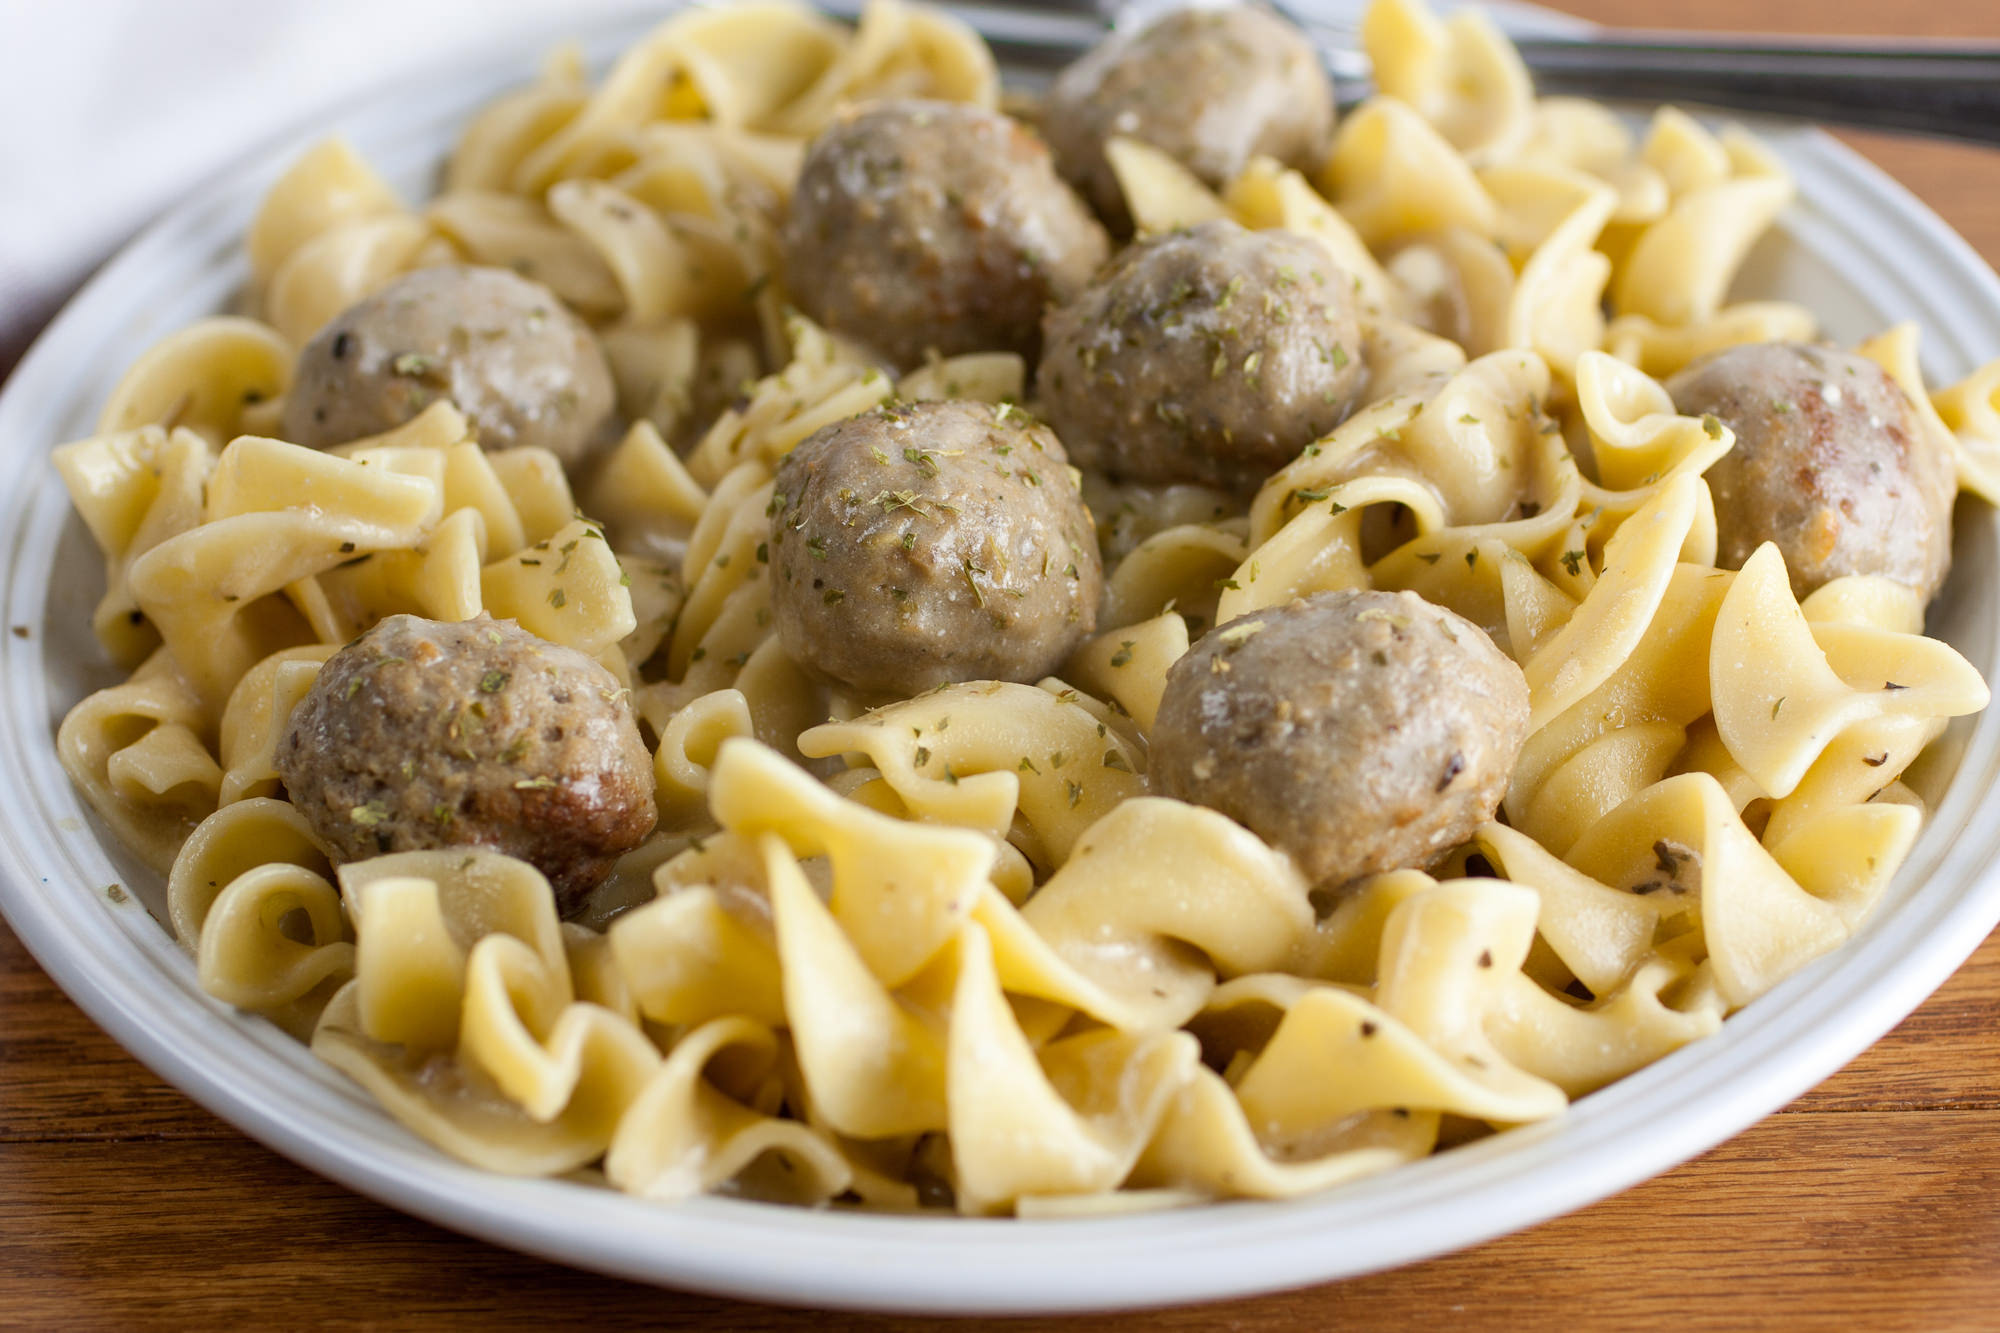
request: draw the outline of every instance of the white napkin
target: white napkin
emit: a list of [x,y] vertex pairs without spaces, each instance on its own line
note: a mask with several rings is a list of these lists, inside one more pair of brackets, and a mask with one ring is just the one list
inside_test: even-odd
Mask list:
[[0,376],[64,298],[127,237],[258,143],[304,127],[346,99],[519,34],[546,35],[551,44],[599,22],[607,11],[631,12],[634,0],[0,0]]

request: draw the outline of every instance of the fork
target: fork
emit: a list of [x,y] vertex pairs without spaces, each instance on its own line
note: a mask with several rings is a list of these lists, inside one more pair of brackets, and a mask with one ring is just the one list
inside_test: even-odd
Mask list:
[[[2000,145],[2000,42],[1872,37],[1796,37],[1596,28],[1574,37],[1522,34],[1512,39],[1541,90],[1637,102],[1670,101]],[[1159,7],[1144,0],[1027,0],[1013,8],[972,4],[956,8],[1005,58],[1022,65],[1052,70],[1068,62],[1113,27],[1125,26]],[[1344,107],[1372,93],[1372,72],[1355,23],[1344,17],[1314,12],[1299,0],[1265,0],[1309,35],[1327,63]]]

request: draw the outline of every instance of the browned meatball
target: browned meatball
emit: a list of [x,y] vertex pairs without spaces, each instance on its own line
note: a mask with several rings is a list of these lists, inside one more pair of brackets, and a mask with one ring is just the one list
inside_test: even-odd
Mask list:
[[542,446],[573,466],[610,438],[616,391],[597,338],[546,288],[505,269],[444,265],[414,271],[334,318],[303,350],[282,419],[286,439],[318,449],[381,433],[406,422],[436,401],[449,398],[475,425],[484,449]]
[[1248,231],[1233,222],[1216,220],[1130,245],[1078,298],[1051,312],[1036,387],[1052,423],[1080,464],[1129,481],[1191,482],[1239,490],[1252,489],[1343,419],[1362,383],[1361,337],[1351,280],[1314,241],[1284,231]]
[[1043,121],[1062,174],[1083,191],[1104,218],[1122,233],[1132,225],[1123,195],[1103,151],[1106,140],[1114,135],[1140,140],[1167,153],[1214,187],[1236,176],[1252,156],[1264,155],[1307,171],[1317,168],[1327,151],[1335,116],[1333,89],[1317,53],[1302,32],[1262,7],[1244,5],[1222,9],[1184,9],[1171,12],[1138,30],[1108,38],[1060,74],[1052,85]]
[[920,362],[928,350],[951,355],[983,350],[1014,350],[1032,359],[1038,347],[1043,308],[1076,292],[1108,255],[1108,238],[1088,210],[1059,177],[1042,142],[1007,116],[972,106],[906,99],[875,104],[831,127],[814,142],[801,172],[783,235],[785,280],[791,296],[814,318],[906,367]]
[[1719,566],[1737,569],[1765,540],[1777,543],[1783,555],[1795,594],[1801,597],[1837,576],[1884,574],[1930,598],[1949,570],[1956,465],[1941,442],[1932,438],[1898,385],[1874,362],[1860,356],[1801,343],[1753,343],[1732,347],[1703,358],[1672,378],[1667,386],[1678,411],[1692,416],[1714,415],[1736,435],[1735,446],[1705,473],[1716,507]]
[[1155,792],[1218,809],[1292,857],[1313,883],[1335,887],[1367,874],[1432,864],[1494,815],[1528,731],[1529,698],[1523,674],[1474,624],[1413,594],[1349,590],[1323,593],[1237,618],[1207,635],[1171,669],[1151,739],[1150,782]]
[[443,623],[401,614],[384,620],[330,658],[295,711],[278,748],[278,769],[291,799],[338,863],[399,851],[480,846],[533,863],[549,880],[565,913],[608,874],[616,858],[640,844],[656,823],[652,763],[624,690],[607,670],[577,651],[542,640],[506,619]]
[[896,404],[822,428],[794,449],[779,468],[772,504],[769,551],[776,629],[792,657],[865,692],[908,696],[943,683],[971,680],[1035,681],[1052,672],[1094,627],[1104,579],[1092,523],[1057,437],[1017,408],[962,401]]

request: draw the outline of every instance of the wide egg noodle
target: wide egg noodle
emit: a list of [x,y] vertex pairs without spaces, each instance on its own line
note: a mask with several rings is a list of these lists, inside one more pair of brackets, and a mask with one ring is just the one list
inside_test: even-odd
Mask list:
[[1545,166],[1514,165],[1484,169],[1479,178],[1500,209],[1499,238],[1518,271],[1501,314],[1497,346],[1533,348],[1563,377],[1572,377],[1578,357],[1597,347],[1606,332],[1601,300],[1612,269],[1611,261],[1593,247],[1618,203],[1614,190],[1586,174]]
[[247,238],[254,278],[254,310],[293,346],[303,346],[331,319],[411,269],[457,258],[451,243],[425,218],[408,210],[349,144],[337,137],[314,146],[284,173],[267,194]]
[[590,96],[579,50],[565,46],[550,52],[535,83],[499,96],[473,115],[445,164],[443,187],[446,192],[465,190],[500,190],[506,188],[523,158],[575,117]]
[[635,1025],[610,1010],[574,999],[568,960],[545,881],[526,864],[488,853],[418,852],[350,864],[341,874],[343,899],[357,926],[355,979],[331,1000],[312,1037],[315,1052],[362,1083],[406,1126],[463,1159],[508,1173],[546,1174],[571,1169],[602,1156],[621,1118],[659,1066],[661,1057]]
[[1129,1033],[1111,1029],[1080,1033],[1035,1050],[1021,1031],[1003,993],[986,932],[974,922],[960,933],[946,1072],[958,1205],[963,1213],[1002,1211],[1023,1195],[1102,1195],[1127,1178],[1175,1098],[1199,1065],[1199,1047],[1191,1035],[1177,1031]]
[[565,181],[550,189],[547,200],[551,215],[594,247],[616,280],[623,299],[623,318],[635,327],[658,324],[675,315],[711,316],[739,300],[750,279],[738,256],[725,251],[697,255],[691,237],[682,237],[659,215],[613,184],[590,180]]
[[915,96],[962,102],[989,108],[999,104],[999,72],[985,43],[961,21],[936,9],[894,0],[869,0],[852,39],[809,89],[772,118],[771,128],[808,137],[824,129],[841,106],[883,96]]
[[1626,224],[1644,224],[1665,213],[1669,199],[1666,183],[1657,170],[1634,156],[1632,132],[1611,108],[1579,97],[1538,97],[1529,112],[1526,134],[1510,155],[1511,161],[1527,164],[1550,164],[1590,173],[1617,191],[1618,203],[1611,221]]
[[1475,166],[1511,156],[1532,127],[1533,93],[1528,71],[1510,42],[1480,10],[1466,10],[1441,23],[1420,0],[1384,0],[1369,7],[1361,29],[1362,44],[1373,66],[1378,91],[1416,108]]
[[164,873],[194,829],[215,807],[224,776],[200,737],[208,721],[201,701],[179,678],[163,649],[150,657],[125,682],[91,694],[68,711],[56,734],[56,753],[71,781],[122,842],[157,872]]
[[1932,400],[1940,419],[1953,436],[1960,484],[1990,501],[2000,498],[2000,360],[1995,360],[1935,395]]
[[345,140],[335,138],[316,145],[291,166],[267,192],[246,236],[246,248],[257,283],[268,283],[291,255],[316,237],[345,224],[399,212],[402,206],[389,186]]
[[599,318],[617,314],[623,309],[625,297],[607,260],[590,241],[553,218],[542,201],[497,191],[465,190],[441,196],[426,209],[426,218],[469,262],[512,269],[543,283],[577,313]]
[[130,564],[167,538],[179,535],[201,522],[204,486],[214,463],[214,449],[196,432],[180,427],[170,433],[155,424],[129,431],[108,433],[57,447],[51,458],[77,509],[106,561],[106,591],[92,616],[92,627],[100,642],[120,665],[133,670],[159,645],[158,634],[147,621],[129,587]]
[[829,909],[872,973],[889,987],[907,982],[930,962],[970,911],[997,853],[990,839],[970,830],[907,824],[873,812],[849,807],[821,784],[798,777],[798,770],[750,741],[726,741],[709,795],[715,818],[732,834],[755,839],[776,833],[795,854],[827,857],[830,873]]
[[1712,705],[1707,671],[1687,669],[1686,663],[1707,661],[1716,616],[1729,581],[1727,574],[1679,562],[1672,567],[1659,600],[1631,655],[1614,664],[1594,688],[1531,733],[1518,760],[1503,807],[1511,824],[1557,854],[1565,856],[1575,839],[1620,801],[1665,776],[1693,724],[1708,714]]
[[201,320],[154,345],[121,377],[100,413],[96,431],[103,436],[151,425],[189,428],[217,448],[244,430],[247,416],[261,404],[275,403],[290,385],[294,348],[277,331],[254,320],[229,315]]
[[1008,833],[1018,812],[1038,852],[1054,865],[1066,861],[1084,829],[1142,791],[1143,751],[1101,720],[1074,690],[988,682],[948,686],[903,703],[889,705],[846,723],[828,723],[799,736],[800,752],[815,758],[856,752],[865,756],[908,807],[923,819],[975,828],[997,837]]
[[[1744,564],[1718,609],[1711,661],[1717,729],[1730,753],[1769,797],[1788,797],[1831,740],[1859,722],[1886,715],[1941,719],[1979,711],[1991,696],[1978,672],[1948,645],[1925,637],[1839,624],[1811,626],[1792,598],[1782,558],[1774,544],[1765,544]],[[1839,652],[1844,670],[1832,665],[1833,652]]]
[[168,875],[167,902],[170,920],[180,944],[195,956],[202,987],[219,998],[265,1015],[302,1040],[338,985],[352,975],[352,939],[333,889],[329,860],[294,807],[282,800],[253,796],[224,807],[203,820],[184,841]]
[[[76,704],[57,733],[58,757],[121,842],[167,875],[168,919],[206,992],[298,1035],[431,1144],[493,1171],[554,1175],[598,1166],[607,1185],[662,1202],[716,1190],[784,1203],[1028,1216],[1097,1216],[1232,1197],[1288,1198],[1412,1162],[1470,1134],[1534,1121],[1694,1040],[1862,926],[1918,837],[1949,721],[1985,706],[1987,685],[1953,649],[1923,636],[1923,598],[1882,578],[1846,577],[1797,600],[1775,548],[1722,571],[1708,470],[1736,445],[1724,422],[1679,414],[1662,380],[1721,347],[1818,336],[1813,313],[1789,302],[1730,300],[1736,271],[1794,192],[1780,163],[1746,135],[1664,108],[1638,139],[1604,106],[1534,95],[1516,53],[1476,14],[1438,20],[1417,0],[1379,0],[1361,31],[1381,84],[1304,171],[1260,157],[1213,190],[1156,147],[1116,138],[1108,153],[1141,234],[1216,218],[1308,236],[1354,281],[1360,390],[1347,418],[1248,495],[1084,476],[1108,584],[1094,634],[1041,683],[961,682],[906,700],[853,699],[789,655],[773,630],[767,549],[782,459],[816,429],[901,400],[979,400],[1004,421],[1032,389],[1031,367],[1011,351],[932,358],[895,379],[865,347],[799,315],[783,293],[778,236],[810,138],[872,97],[999,102],[993,56],[960,20],[901,0],[872,0],[852,29],[796,5],[765,0],[670,17],[592,85],[573,51],[472,118],[431,201],[408,206],[342,141],[315,146],[275,182],[251,225],[245,315],[204,320],[160,342],[120,379],[93,434],[53,457],[108,572],[92,629],[131,678]],[[1148,742],[1172,668],[1205,633],[1243,634],[1292,598],[1338,588],[1408,589],[1478,624],[1526,673],[1533,718],[1499,815],[1437,864],[1314,891],[1290,859],[1223,816],[1148,791]],[[492,613],[595,658],[630,692],[652,754],[661,825],[566,924],[540,871],[475,847],[331,864],[280,781],[276,749],[325,660],[380,620],[401,612],[454,622]],[[296,351],[340,312],[414,268],[453,261],[506,266],[545,284],[596,332],[612,370],[624,432],[574,476],[545,449],[486,453],[467,417],[443,400],[385,434],[316,452],[276,439]],[[1939,390],[1923,381],[1915,328],[1899,325],[1859,348],[1896,380],[1968,491],[2000,495],[2000,361]]]
[[1697,323],[1714,317],[1750,247],[1795,195],[1795,184],[1775,157],[1742,130],[1731,127],[1718,138],[1687,116],[1668,107],[1657,115],[1641,157],[1666,180],[1672,201],[1663,217],[1636,227],[1610,287],[1616,315],[1638,315],[1669,324]]
[[651,420],[640,420],[629,429],[617,447],[601,463],[585,498],[590,513],[602,519],[613,541],[628,550],[656,550],[665,555],[684,548],[710,499],[708,490],[695,481]]
[[293,710],[310,690],[324,661],[337,649],[334,643],[321,643],[280,650],[248,670],[232,691],[221,716],[217,756],[222,768],[216,803],[223,806],[254,797],[272,797],[281,794],[276,752]]
[[332,570],[351,554],[412,546],[438,521],[442,505],[438,487],[424,478],[397,474],[278,441],[245,436],[224,449],[209,480],[203,523],[155,546],[134,562],[129,574],[133,595],[198,693],[217,711],[238,679],[258,660],[298,637],[298,613],[276,596],[295,581]]
[[783,369],[756,382],[742,407],[725,410],[688,456],[688,471],[698,483],[712,487],[745,462],[755,462],[773,470],[785,454],[820,427],[859,414],[890,399],[895,389],[888,377],[853,347],[795,313],[784,322],[790,357]]
[[1414,108],[1392,96],[1377,95],[1343,119],[1327,161],[1316,182],[1371,249],[1379,249],[1392,238],[1462,226],[1486,236],[1494,233],[1498,209],[1463,156]]
[[1406,303],[1388,274],[1369,251],[1354,228],[1328,201],[1319,195],[1301,172],[1284,167],[1270,158],[1255,157],[1226,188],[1225,196],[1231,215],[1244,227],[1255,229],[1280,228],[1318,241],[1338,267],[1353,279],[1357,299],[1364,308],[1389,313],[1400,312]]
[[1810,342],[1818,338],[1818,320],[1804,307],[1782,301],[1755,301],[1725,306],[1709,319],[1695,324],[1660,324],[1641,314],[1624,314],[1612,320],[1606,328],[1604,350],[1657,378],[1669,377],[1698,358],[1739,344],[1772,341]]
[[1191,634],[1187,619],[1174,612],[1167,612],[1150,620],[1109,629],[1080,646],[1065,667],[1065,675],[1096,696],[1121,709],[1142,732],[1150,733],[1165,691],[1167,670],[1189,649]]
[[855,1169],[831,1136],[803,1123],[763,1113],[726,1089],[765,1077],[781,1055],[773,1030],[742,1017],[725,1017],[698,1028],[679,1041],[624,1114],[605,1155],[604,1172],[612,1185],[643,1198],[670,1201],[709,1191],[737,1180],[767,1156],[782,1159],[784,1170],[764,1177],[777,1187],[760,1191],[763,1197],[807,1205],[823,1203],[857,1185]]
[[338,314],[382,289],[397,277],[426,262],[440,262],[455,256],[424,218],[400,213],[348,222],[316,236],[295,250],[273,277],[264,297],[264,309],[272,325],[294,345],[304,345]]
[[1734,446],[1734,431],[1718,420],[1689,418],[1678,413],[1665,389],[1655,381],[1605,353],[1586,352],[1576,364],[1576,393],[1579,411],[1587,431],[1598,485],[1608,492],[1637,490],[1679,473],[1702,473]]

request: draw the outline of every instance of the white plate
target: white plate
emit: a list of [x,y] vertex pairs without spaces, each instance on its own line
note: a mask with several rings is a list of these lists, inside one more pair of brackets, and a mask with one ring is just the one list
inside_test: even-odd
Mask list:
[[[29,627],[30,638],[0,634],[0,910],[55,980],[135,1057],[268,1147],[372,1197],[450,1228],[585,1268],[702,1291],[798,1304],[925,1312],[1073,1311],[1226,1297],[1355,1275],[1477,1243],[1600,1199],[1701,1152],[1797,1096],[1876,1040],[1944,981],[1999,920],[2000,708],[1952,730],[1945,744],[1963,747],[1958,776],[1881,909],[1852,941],[1729,1020],[1721,1032],[1579,1102],[1558,1120],[1515,1130],[1316,1198],[1104,1219],[1009,1221],[887,1217],[786,1209],[712,1197],[665,1207],[574,1182],[508,1179],[456,1164],[403,1130],[357,1089],[276,1030],[201,993],[191,964],[141,904],[162,892],[89,817],[54,758],[53,729],[73,700],[115,678],[86,627],[102,567],[45,458],[52,444],[85,435],[116,375],[160,335],[225,306],[247,277],[239,240],[262,192],[304,143],[302,137],[215,182],[159,222],[97,276],[39,341],[0,398],[0,467],[23,480],[0,501],[5,625]],[[1763,127],[1800,182],[1802,198],[1755,257],[1740,294],[1798,297],[1822,313],[1832,337],[1852,341],[1903,318],[1923,324],[1927,373],[1948,382],[2000,351],[2000,281],[1943,223],[1889,179],[1817,131]],[[534,51],[512,50],[375,98],[333,125],[416,198],[468,110],[531,72]],[[1961,505],[1955,571],[1931,624],[1993,680],[2000,657],[2000,626],[1986,591],[2000,567],[2000,524],[1984,505]],[[600,57],[637,34],[627,23],[589,44]],[[139,891],[115,901],[113,882]]]

